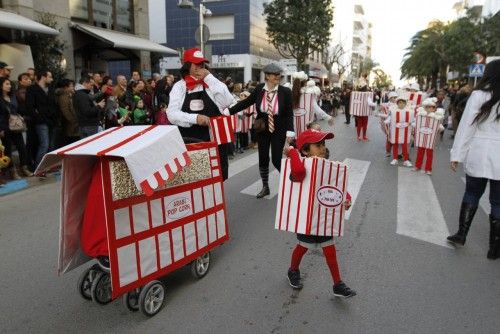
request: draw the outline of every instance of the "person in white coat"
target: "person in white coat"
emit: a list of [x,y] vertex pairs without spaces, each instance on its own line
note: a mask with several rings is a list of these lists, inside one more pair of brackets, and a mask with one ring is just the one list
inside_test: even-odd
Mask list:
[[461,206],[459,218],[459,228],[457,233],[448,237],[448,241],[456,245],[464,245],[467,234],[481,198],[489,181],[490,191],[489,198],[491,206],[490,221],[490,230],[488,258],[495,259],[500,257],[500,101],[500,60],[495,60],[486,65],[484,75],[472,93],[468,101],[456,134],[450,157],[452,171],[456,171],[458,163],[463,163],[466,175],[466,187]]

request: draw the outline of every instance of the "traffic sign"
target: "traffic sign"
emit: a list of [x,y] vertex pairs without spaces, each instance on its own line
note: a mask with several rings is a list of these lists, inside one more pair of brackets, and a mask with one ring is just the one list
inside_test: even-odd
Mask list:
[[[210,38],[210,32],[208,27],[209,26],[203,25],[203,43],[207,43]],[[195,40],[199,45],[200,43],[200,27],[198,27],[195,32]]]
[[469,66],[469,77],[482,77],[484,73],[485,65],[483,64],[474,64]]

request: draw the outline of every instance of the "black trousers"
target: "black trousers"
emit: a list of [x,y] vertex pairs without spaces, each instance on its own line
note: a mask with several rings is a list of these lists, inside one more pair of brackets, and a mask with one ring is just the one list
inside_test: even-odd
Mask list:
[[[20,166],[28,165],[28,158],[26,148],[23,137],[22,132],[17,132],[5,131],[5,135],[2,139],[5,147],[5,155],[12,157],[12,145],[15,145],[19,155]],[[11,159],[11,161],[11,167],[13,164]]]
[[286,138],[286,132],[277,132],[271,133],[268,131],[264,131],[257,134],[259,165],[259,169],[268,169],[270,160],[269,153],[269,149],[271,148],[272,163],[277,170],[280,171],[281,164],[281,160],[283,155],[283,149],[285,144]]
[[223,180],[226,180],[228,177],[228,153],[229,145],[231,144],[223,144],[218,146],[219,155],[221,166]]
[[349,123],[350,123],[350,117],[351,119],[350,111],[350,107],[351,106],[347,105],[343,108],[345,109],[345,114],[346,122]]

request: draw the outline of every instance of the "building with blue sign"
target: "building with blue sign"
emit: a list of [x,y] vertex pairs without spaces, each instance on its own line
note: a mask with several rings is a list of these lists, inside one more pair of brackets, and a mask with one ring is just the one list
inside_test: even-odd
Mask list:
[[[267,39],[265,19],[262,14],[264,0],[206,0],[202,3],[213,15],[204,17],[204,22],[210,32],[210,38],[205,47],[205,57],[211,57],[211,69],[219,76],[225,78],[229,76],[236,82],[246,82],[250,80],[260,80],[262,68],[269,63],[279,61],[280,55]],[[169,47],[181,51],[198,45],[195,39],[195,33],[199,26],[199,13],[192,9],[178,8],[178,0],[166,0],[166,42]],[[167,71],[174,74],[181,66],[179,57],[166,57],[161,64],[162,71]],[[194,0],[195,8],[199,8],[200,0]]]

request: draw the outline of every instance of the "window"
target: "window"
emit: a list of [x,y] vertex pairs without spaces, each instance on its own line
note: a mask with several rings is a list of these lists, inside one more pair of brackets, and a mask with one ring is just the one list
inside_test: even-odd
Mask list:
[[89,20],[89,15],[88,0],[70,0],[70,15],[72,18],[87,21]]
[[133,0],[70,0],[70,14],[72,19],[84,22],[94,26],[109,29],[116,30],[124,32],[133,33],[134,29],[132,10]]
[[225,40],[234,39],[234,15],[227,15],[225,16],[221,16],[205,17],[205,23],[208,27],[210,32],[210,41],[219,40]]

